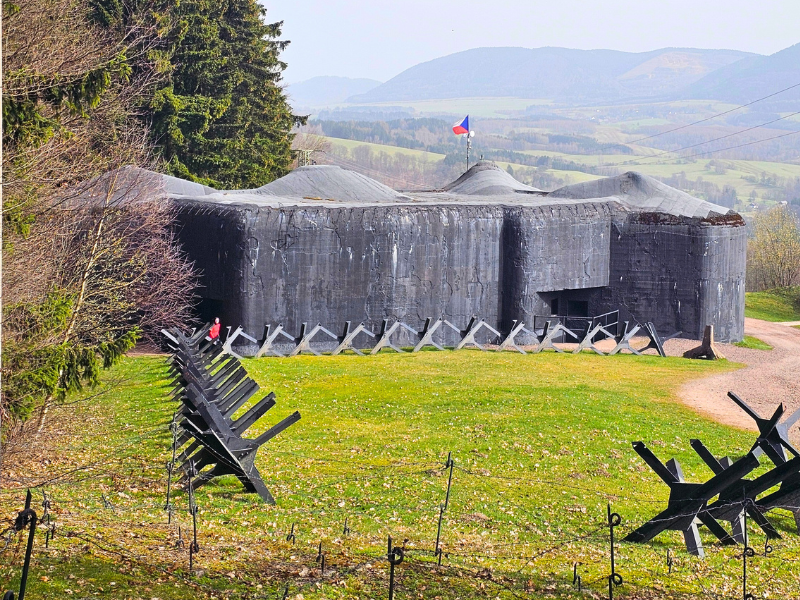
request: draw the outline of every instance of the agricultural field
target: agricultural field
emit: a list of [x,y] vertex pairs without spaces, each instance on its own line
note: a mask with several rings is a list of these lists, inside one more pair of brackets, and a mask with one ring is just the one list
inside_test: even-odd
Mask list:
[[[549,157],[573,162],[584,167],[586,171],[574,170],[543,169],[542,172],[561,178],[569,177],[571,184],[594,180],[602,176],[587,171],[600,167],[622,171],[636,171],[659,178],[684,177],[692,182],[700,178],[722,189],[726,186],[734,187],[740,202],[747,204],[753,191],[758,195],[757,206],[770,206],[775,203],[761,198],[774,188],[767,182],[775,177],[785,179],[800,178],[800,164],[761,161],[727,160],[712,161],[708,159],[683,160],[667,155],[660,155],[660,151],[638,146],[636,156],[615,154],[603,155],[573,154],[542,150],[529,150],[522,153],[535,157]],[[376,154],[384,153],[392,157],[399,155],[413,157],[422,162],[433,164],[444,160],[446,155],[382,144],[377,144],[337,138],[326,138],[331,145],[344,148],[351,152],[358,147],[366,147]],[[509,164],[515,169],[529,169],[533,167],[511,162],[495,161],[501,168],[506,169]],[[374,177],[380,177],[380,173],[367,173]],[[359,167],[355,164],[349,168]]]
[[[462,172],[453,164],[453,158],[464,154],[463,142],[450,134],[450,120],[468,113],[477,135],[473,141],[474,159],[484,154],[505,169],[509,164],[524,181],[548,189],[632,170],[653,176],[695,195],[730,206],[737,200],[737,209],[748,215],[783,201],[796,203],[800,178],[800,164],[792,139],[762,146],[757,141],[787,131],[767,127],[754,134],[755,123],[783,118],[785,122],[774,127],[796,127],[800,115],[738,112],[738,106],[721,102],[698,100],[636,104],[581,106],[559,105],[548,99],[502,98],[461,98],[422,101],[338,106],[336,110],[314,115],[334,144],[351,152],[360,145],[391,157],[399,153],[423,161],[445,161],[445,151],[451,164],[434,174],[422,175],[411,166],[406,174],[403,165],[385,161],[377,167],[363,155],[347,167],[370,169],[369,176],[380,178],[382,171],[394,178],[424,181],[428,187],[442,185]],[[705,155],[701,152],[744,143],[743,154],[730,153]],[[370,121],[371,112],[399,115],[390,121]],[[411,154],[400,146],[431,150],[436,153]],[[545,157],[572,164],[568,166],[536,161]],[[730,188],[735,191],[736,199],[732,199]],[[656,133],[669,135],[660,139]],[[752,159],[739,160],[728,156]]]
[[[692,451],[688,440],[699,437],[716,455],[742,456],[753,443],[752,434],[713,423],[677,403],[674,392],[683,381],[737,369],[736,364],[653,357],[461,352],[245,360],[244,365],[266,393],[274,390],[278,405],[253,429],[256,435],[297,409],[303,419],[259,450],[257,464],[278,505],[268,507],[257,496],[244,494],[235,478],[221,478],[197,491],[199,552],[190,573],[188,546],[192,527],[185,494],[174,487],[171,524],[164,509],[171,436],[167,428],[174,410],[165,356],[131,356],[105,376],[101,387],[67,399],[32,446],[12,449],[17,459],[5,480],[17,482],[0,491],[0,512],[7,523],[22,507],[26,486],[33,487],[34,509],[41,510],[41,489],[48,494],[56,534],[45,549],[44,530],[37,534],[28,592],[29,598],[124,598],[331,599],[388,597],[387,535],[406,549],[404,562],[397,567],[395,598],[429,600],[606,597],[609,568],[608,506],[623,518],[617,530],[616,569],[625,582],[613,591],[616,598],[656,599],[741,597],[741,547],[719,547],[704,529],[705,559],[687,555],[680,534],[667,531],[645,546],[618,540],[665,507],[669,490],[631,449],[631,441],[644,440],[662,461],[677,457],[689,481],[706,480],[712,475]],[[765,557],[763,534],[751,526],[751,545],[757,552],[748,562],[748,589],[761,598],[799,597],[800,542],[790,513],[769,513],[782,535]],[[0,585],[7,589],[18,581],[23,542],[17,536],[0,556]],[[441,524],[441,567],[434,556],[440,512],[451,475],[445,461],[453,459],[451,490]],[[572,586],[576,563],[584,591]],[[324,573],[318,560],[320,548],[325,557]]]
[[360,146],[364,146],[375,152],[383,152],[393,156],[401,155],[412,157],[424,162],[437,162],[444,159],[446,155],[419,150],[365,142],[335,138],[325,138],[332,145],[341,147],[351,151]]

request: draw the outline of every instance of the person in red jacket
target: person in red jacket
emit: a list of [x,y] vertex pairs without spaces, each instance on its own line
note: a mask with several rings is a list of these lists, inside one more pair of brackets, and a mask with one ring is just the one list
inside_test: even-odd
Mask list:
[[215,343],[217,343],[219,339],[219,334],[221,326],[219,318],[217,317],[214,322],[210,329],[209,333],[208,338]]

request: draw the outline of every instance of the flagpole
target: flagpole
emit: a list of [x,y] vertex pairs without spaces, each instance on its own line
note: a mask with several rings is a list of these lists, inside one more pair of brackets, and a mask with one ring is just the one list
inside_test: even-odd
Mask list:
[[469,168],[469,163],[471,144],[471,139],[474,135],[474,131],[470,130],[469,123],[469,114],[461,122],[456,122],[453,126],[453,132],[457,135],[461,135],[466,136],[467,141],[466,169],[468,172]]

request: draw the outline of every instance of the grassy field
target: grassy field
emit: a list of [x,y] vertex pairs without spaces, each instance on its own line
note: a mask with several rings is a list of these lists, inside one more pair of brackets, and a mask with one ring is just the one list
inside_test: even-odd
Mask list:
[[747,317],[775,322],[794,321],[800,321],[800,286],[797,287],[747,293],[745,299],[745,313]]
[[745,335],[742,341],[734,344],[739,347],[761,350],[771,350],[774,348],[756,337]]
[[[626,171],[635,171],[655,177],[667,178],[683,173],[690,180],[695,180],[699,177],[722,188],[729,186],[735,188],[740,199],[745,200],[754,190],[760,197],[772,187],[760,183],[762,173],[768,177],[795,178],[800,177],[800,165],[795,164],[760,161],[728,160],[718,161],[725,165],[723,172],[718,172],[714,166],[709,166],[710,158],[692,161],[680,160],[669,154],[661,155],[660,151],[644,147],[637,147],[635,156],[614,154],[606,155],[592,155],[568,154],[557,152],[528,150],[526,154],[558,158],[593,167],[610,166]],[[755,177],[757,181],[746,179]]]
[[392,156],[399,155],[412,156],[424,162],[438,162],[444,159],[445,155],[426,151],[371,143],[330,137],[325,139],[333,145],[344,147],[350,151],[355,148],[361,146],[365,146],[377,153],[383,152]]
[[[608,556],[607,503],[623,517],[618,539],[665,507],[668,489],[631,449],[631,441],[642,440],[663,460],[679,458],[688,481],[703,481],[712,475],[688,446],[690,438],[701,438],[716,455],[740,456],[752,445],[753,435],[716,424],[677,404],[673,393],[683,381],[736,368],[730,363],[651,357],[461,352],[248,360],[244,365],[266,392],[275,391],[278,404],[256,428],[255,435],[297,409],[303,419],[260,450],[257,465],[278,503],[274,507],[242,492],[238,480],[222,477],[197,493],[200,551],[190,574],[187,548],[175,544],[191,527],[184,492],[173,494],[175,513],[169,526],[163,509],[170,436],[166,430],[175,406],[169,399],[164,358],[152,356],[128,358],[106,378],[108,385],[57,411],[43,437],[7,468],[0,510],[7,522],[22,506],[25,485],[39,484],[50,495],[57,534],[47,550],[38,536],[29,585],[29,598],[280,598],[288,582],[290,599],[385,598],[388,590],[387,535],[406,547],[406,559],[398,568],[396,598],[429,600],[605,597]],[[678,532],[666,532],[647,545],[618,544],[617,569],[626,580],[614,597],[645,599],[741,596],[741,548],[717,547],[704,529],[705,560],[687,555]],[[749,586],[758,597],[789,598],[800,595],[796,572],[800,544],[790,513],[770,513],[783,536],[769,556],[750,559]],[[7,588],[17,582],[23,545],[18,536],[0,556],[0,584]],[[449,481],[445,462],[450,452],[454,460],[451,495],[442,523],[442,567],[433,558],[440,507]],[[571,586],[573,564],[578,562],[585,590],[579,593]],[[765,537],[751,528],[751,546],[762,549]],[[315,560],[320,542],[327,561],[324,575]],[[676,558],[670,574],[664,561],[668,547]],[[295,545],[285,539],[294,523]],[[34,507],[39,509],[41,497],[36,489]]]
[[[637,147],[637,154],[632,156],[616,154],[602,155],[569,154],[559,152],[531,150],[522,152],[534,156],[548,156],[574,162],[589,169],[593,167],[612,166],[623,171],[636,171],[652,176],[666,178],[683,173],[688,179],[693,181],[699,178],[716,185],[721,189],[727,186],[733,187],[741,201],[747,200],[753,190],[760,196],[773,189],[768,185],[760,183],[762,173],[769,177],[792,178],[800,177],[800,165],[796,164],[759,161],[729,160],[719,161],[726,165],[721,173],[713,166],[708,166],[710,159],[699,159],[695,161],[680,160],[670,155],[658,155],[660,151],[644,147]],[[327,138],[332,145],[344,147],[350,150],[358,146],[366,146],[376,153],[383,152],[392,156],[399,154],[416,157],[424,162],[437,162],[444,159],[444,155],[400,147],[333,138]],[[574,183],[596,179],[601,176],[579,171],[563,171],[550,169],[546,171],[558,177],[569,176]],[[510,163],[514,169],[527,167],[516,163],[496,162],[504,170]]]
[[[418,150],[386,145],[334,138],[326,138],[331,145],[345,148],[350,151],[359,146],[366,146],[375,153],[385,153],[391,156],[401,155],[415,157],[422,162],[435,163],[444,159],[445,155]],[[546,171],[556,177],[562,178],[571,183],[579,183],[599,178],[599,176],[578,171],[569,171],[550,169]],[[513,163],[498,161],[496,163],[500,168],[505,169],[510,165],[514,169],[530,167]],[[395,179],[389,178],[387,184],[402,187],[404,182],[403,178]],[[367,175],[380,177],[383,173],[367,171]],[[354,168],[354,164],[345,163],[346,168]]]
[[[697,156],[687,160],[646,145],[628,143],[642,137],[642,127],[683,123],[662,117],[655,118],[639,116],[639,109],[644,114],[650,114],[654,108],[674,115],[690,113],[695,118],[707,117],[737,107],[725,103],[700,100],[668,103],[653,103],[641,106],[626,105],[623,112],[628,116],[623,120],[617,120],[621,106],[568,107],[558,106],[546,99],[497,98],[461,98],[368,105],[378,107],[404,106],[413,109],[416,116],[472,115],[480,135],[480,119],[499,119],[525,115],[526,108],[539,107],[540,111],[551,116],[540,125],[534,120],[527,123],[514,122],[513,128],[516,133],[552,134],[550,120],[564,118],[575,121],[575,132],[592,137],[602,143],[628,144],[633,150],[634,155],[592,155],[533,150],[524,151],[530,155],[558,157],[585,166],[586,172],[597,166],[609,166],[622,170],[635,170],[651,176],[666,178],[683,174],[693,182],[700,178],[719,187],[730,186],[734,188],[740,201],[746,203],[754,191],[759,197],[756,203],[760,208],[774,205],[774,200],[767,199],[780,191],[767,181],[778,178],[783,181],[800,177],[800,162],[796,161],[792,163],[720,159],[718,165],[707,166],[714,156]],[[419,156],[427,160],[441,160],[443,156],[374,144],[368,144],[373,150],[393,154],[397,152]],[[591,173],[567,171],[571,182],[587,181],[598,177]],[[361,143],[336,139],[334,143],[351,148]],[[553,175],[563,178],[564,172],[550,171]],[[561,134],[572,132],[558,129]],[[508,163],[501,163],[504,169]]]

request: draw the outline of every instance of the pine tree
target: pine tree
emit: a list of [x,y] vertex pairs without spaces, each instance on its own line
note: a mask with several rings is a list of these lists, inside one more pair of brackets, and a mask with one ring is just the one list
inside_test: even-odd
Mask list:
[[285,174],[291,161],[292,126],[302,120],[293,116],[280,86],[281,76],[287,65],[278,58],[289,42],[279,40],[281,23],[264,24],[265,9],[252,0],[187,0],[175,8],[173,30],[169,42],[173,68],[168,85],[155,94],[152,104],[152,127],[154,138],[172,174],[202,182],[215,187],[257,187]]

